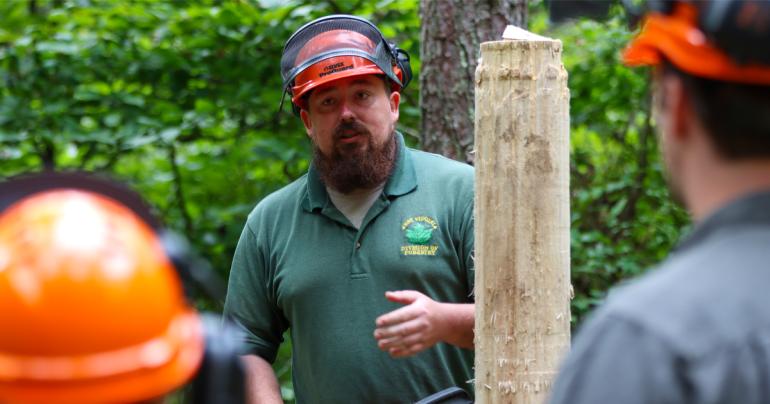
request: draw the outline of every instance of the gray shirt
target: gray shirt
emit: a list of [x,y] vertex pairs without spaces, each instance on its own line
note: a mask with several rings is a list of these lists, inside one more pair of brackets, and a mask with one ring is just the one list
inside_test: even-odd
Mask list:
[[553,387],[551,403],[591,404],[604,403],[770,403],[770,192],[747,196],[729,204],[702,222],[662,265],[648,275],[612,293],[604,306],[597,310],[580,331]]
[[370,189],[356,189],[346,194],[339,192],[332,188],[327,186],[326,189],[330,199],[335,206],[351,223],[356,229],[360,229],[362,223],[367,213],[381,194],[385,186],[384,182],[377,187]]

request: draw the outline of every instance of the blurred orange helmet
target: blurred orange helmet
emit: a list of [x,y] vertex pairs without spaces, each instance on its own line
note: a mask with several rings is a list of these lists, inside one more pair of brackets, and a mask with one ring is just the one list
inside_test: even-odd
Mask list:
[[292,103],[303,108],[302,97],[313,89],[326,83],[343,78],[371,74],[384,75],[391,80],[393,91],[399,91],[405,87],[411,78],[411,71],[408,54],[386,41],[379,30],[370,22],[362,18],[346,15],[333,15],[314,20],[300,28],[290,37],[285,46],[281,62],[281,70],[286,91],[291,94]]
[[[737,31],[749,39],[758,40],[767,43],[763,38],[770,30],[770,7],[762,2],[752,1],[723,1],[717,2],[670,0],[657,2],[665,5],[666,10],[654,10],[646,16],[642,30],[630,43],[623,54],[623,60],[629,66],[658,65],[665,59],[681,70],[693,75],[710,79],[750,84],[770,85],[770,64],[750,60],[740,61],[714,42],[717,37],[728,37],[734,45],[740,42],[740,36],[734,36]],[[711,15],[717,15],[726,27],[720,27],[723,31],[716,35],[710,35],[703,30],[704,19],[708,23],[712,20]],[[765,54],[762,59],[766,60],[766,47],[761,46],[754,50]],[[713,14],[700,15],[707,11]]]
[[153,229],[127,207],[103,195],[88,191],[73,189],[53,189],[21,198],[0,213],[0,362],[0,402],[81,403],[129,402],[155,398],[172,391],[189,380],[199,367],[204,353],[203,335],[199,318],[186,301],[183,288]]

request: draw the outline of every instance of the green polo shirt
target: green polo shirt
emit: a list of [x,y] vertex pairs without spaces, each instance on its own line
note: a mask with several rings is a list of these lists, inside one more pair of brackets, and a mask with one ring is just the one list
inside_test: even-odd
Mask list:
[[230,275],[225,314],[237,320],[246,329],[249,351],[273,363],[285,330],[290,329],[292,339],[294,388],[298,402],[323,403],[405,402],[414,401],[451,386],[459,386],[471,391],[473,352],[443,343],[410,358],[394,359],[379,349],[373,335],[376,317],[402,306],[385,300],[384,291],[409,289],[419,291],[440,302],[473,303],[473,168],[437,155],[406,148],[402,136],[397,134],[399,146],[396,166],[381,195],[372,206],[357,230],[333,204],[314,168],[298,180],[263,199],[250,214],[236,250]]

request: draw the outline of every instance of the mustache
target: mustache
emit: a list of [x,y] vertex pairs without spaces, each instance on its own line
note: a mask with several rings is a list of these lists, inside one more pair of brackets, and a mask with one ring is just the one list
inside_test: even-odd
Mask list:
[[334,130],[334,139],[337,140],[343,137],[348,136],[352,134],[357,135],[364,135],[370,138],[370,133],[366,127],[360,123],[356,121],[341,122]]

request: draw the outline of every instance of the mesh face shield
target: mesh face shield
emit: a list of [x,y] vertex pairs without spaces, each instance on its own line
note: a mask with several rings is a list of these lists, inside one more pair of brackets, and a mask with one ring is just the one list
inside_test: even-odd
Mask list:
[[404,76],[403,60],[408,64],[408,55],[386,41],[379,30],[371,22],[358,17],[346,15],[332,15],[315,20],[303,26],[294,33],[285,44],[281,64],[281,71],[285,92],[290,94],[293,104],[301,106],[302,96],[311,90],[325,83],[342,78],[368,74],[385,74],[399,91],[408,81]]

